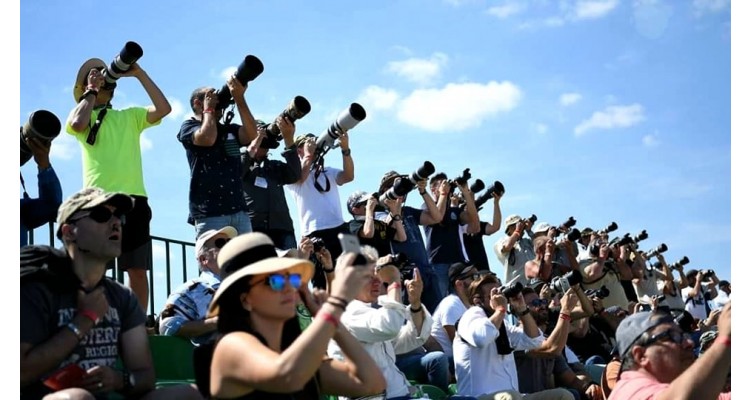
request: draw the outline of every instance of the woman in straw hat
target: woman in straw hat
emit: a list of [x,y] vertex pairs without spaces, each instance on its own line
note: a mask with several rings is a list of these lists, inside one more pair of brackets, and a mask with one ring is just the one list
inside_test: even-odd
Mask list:
[[[218,316],[219,337],[213,347],[210,364],[210,394],[212,398],[237,399],[318,399],[321,393],[358,397],[382,392],[385,388],[384,378],[377,366],[360,344],[338,322],[346,306],[369,277],[370,268],[353,267],[355,254],[345,254],[338,260],[336,280],[332,284],[330,297],[321,291],[309,292],[308,283],[313,273],[313,264],[306,260],[276,257],[272,241],[265,234],[251,233],[239,236],[223,247],[218,257],[224,278],[209,308],[209,317]],[[305,331],[301,331],[296,316],[296,306],[300,296],[315,317]],[[333,337],[348,357],[343,362],[326,358],[327,345]]]

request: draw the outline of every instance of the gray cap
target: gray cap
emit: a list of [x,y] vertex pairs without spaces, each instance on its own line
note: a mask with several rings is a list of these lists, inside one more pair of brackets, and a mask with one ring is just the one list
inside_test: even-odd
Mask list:
[[638,312],[627,317],[620,323],[616,331],[617,348],[619,352],[620,358],[624,357],[632,346],[644,333],[657,326],[664,323],[670,323],[674,321],[671,315],[659,312]]
[[62,236],[61,228],[63,224],[67,223],[74,214],[81,210],[90,209],[103,204],[109,204],[115,207],[119,211],[123,213],[129,212],[134,207],[134,199],[123,193],[109,193],[97,187],[91,187],[83,189],[69,197],[58,209],[57,220],[57,236],[60,240]]

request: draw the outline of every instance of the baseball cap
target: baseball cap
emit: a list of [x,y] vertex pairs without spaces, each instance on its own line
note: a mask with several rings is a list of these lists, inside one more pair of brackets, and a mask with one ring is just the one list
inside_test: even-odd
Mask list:
[[347,201],[347,209],[351,214],[352,209],[359,204],[366,203],[372,194],[367,192],[361,191],[354,191],[349,197]]
[[381,179],[379,189],[379,193],[383,193],[392,186],[396,178],[400,176],[396,171],[392,170],[385,173]]
[[100,205],[109,204],[115,207],[118,212],[125,213],[129,212],[134,207],[134,199],[125,193],[108,192],[96,187],[91,187],[83,189],[72,195],[58,208],[57,221],[57,235],[58,239],[62,238],[61,226],[67,222],[77,212],[81,210],[93,208]]
[[452,286],[454,282],[462,276],[468,274],[471,270],[475,268],[473,265],[468,265],[463,262],[456,262],[450,266],[448,272],[450,285]]
[[617,347],[620,357],[624,357],[632,346],[644,333],[661,324],[675,322],[671,314],[667,314],[660,312],[638,312],[626,317],[619,325],[616,331],[616,335]]
[[532,228],[532,232],[535,234],[546,234],[548,230],[552,227],[549,223],[543,222],[542,222]]
[[590,235],[594,232],[592,228],[588,227],[586,227],[582,230],[581,229],[581,234],[582,238],[584,236]]
[[295,137],[294,144],[299,147],[304,141],[310,138],[315,139],[317,139],[315,135],[311,133],[308,133],[303,135],[299,135]]
[[211,240],[214,237],[219,234],[223,234],[227,235],[230,239],[236,237],[238,234],[237,230],[231,226],[226,226],[218,230],[213,229],[203,232],[197,239],[195,245],[195,254],[197,259],[200,252],[207,242]]

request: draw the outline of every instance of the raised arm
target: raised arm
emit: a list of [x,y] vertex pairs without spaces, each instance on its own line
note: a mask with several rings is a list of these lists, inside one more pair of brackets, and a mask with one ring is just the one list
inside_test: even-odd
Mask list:
[[459,216],[460,223],[467,225],[466,234],[475,234],[479,232],[480,226],[478,213],[475,205],[473,192],[468,188],[467,184],[458,186],[463,196],[466,206]]
[[77,99],[78,103],[68,116],[67,123],[75,133],[82,133],[87,129],[90,123],[90,118],[95,105],[98,92],[104,83],[104,78],[98,69],[94,68],[89,71],[87,79],[87,95],[80,99]]
[[257,124],[247,104],[244,94],[247,87],[237,80],[233,74],[227,82],[227,86],[234,100],[241,119],[242,125],[238,133],[238,140],[241,146],[248,146],[257,136]]
[[354,180],[354,164],[349,143],[348,131],[340,131],[339,141],[341,147],[343,166],[342,170],[336,177],[336,183],[340,186],[350,182]]
[[493,234],[499,230],[501,226],[502,216],[499,203],[501,196],[493,192],[493,216],[492,223],[486,226],[484,234],[488,236]]

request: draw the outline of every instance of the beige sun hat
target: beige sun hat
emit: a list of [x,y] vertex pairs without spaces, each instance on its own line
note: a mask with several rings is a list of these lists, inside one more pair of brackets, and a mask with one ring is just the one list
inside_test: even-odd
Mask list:
[[98,58],[92,58],[83,63],[83,64],[78,71],[73,91],[74,101],[78,104],[79,99],[85,90],[87,85],[87,78],[89,73],[91,69],[96,68],[106,68],[106,63],[102,60]]
[[314,267],[310,261],[296,258],[279,258],[272,241],[267,235],[257,232],[253,232],[238,236],[226,244],[220,251],[217,260],[221,270],[222,281],[212,300],[206,317],[212,317],[219,314],[219,300],[224,293],[237,282],[247,279],[252,276],[267,274],[280,271],[287,271],[291,274],[300,274],[302,281],[302,285],[307,285],[313,275]]

